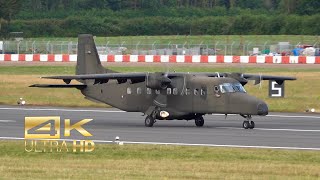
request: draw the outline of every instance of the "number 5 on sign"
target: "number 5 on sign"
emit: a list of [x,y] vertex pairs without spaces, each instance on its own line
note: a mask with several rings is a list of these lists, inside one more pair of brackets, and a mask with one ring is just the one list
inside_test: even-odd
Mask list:
[[269,82],[269,97],[279,98],[283,98],[284,96],[284,82],[281,83],[283,84],[279,84],[275,81],[271,80]]

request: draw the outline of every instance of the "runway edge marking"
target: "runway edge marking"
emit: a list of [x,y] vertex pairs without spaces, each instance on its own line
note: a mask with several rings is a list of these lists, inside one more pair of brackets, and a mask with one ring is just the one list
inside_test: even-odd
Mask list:
[[[98,110],[80,109],[63,109],[47,108],[49,109],[42,108],[44,109],[38,108],[0,108],[0,110],[14,110],[31,111],[55,111],[72,112],[93,112],[118,113],[123,113],[127,111],[115,110]],[[305,118],[316,119],[320,119],[320,116],[310,116],[292,115],[267,115],[267,117],[273,117],[290,118]],[[223,114],[212,114],[210,115],[217,116],[226,116]],[[231,116],[237,114],[230,114]]]
[[0,122],[17,122],[14,120],[0,120]]
[[[281,131],[296,132],[320,132],[320,130],[312,129],[278,129],[262,128],[254,128],[254,130],[269,131]],[[243,130],[243,128],[226,127],[225,127],[215,127],[218,129],[230,129],[239,130]]]
[[[274,115],[268,114],[270,115],[266,115],[266,117],[273,117],[288,118],[307,118],[320,119],[320,116],[309,116],[293,115]],[[213,116],[225,116],[225,114],[210,114]],[[237,116],[237,114],[228,114],[228,116]]]
[[[239,145],[229,145],[209,144],[199,144],[179,143],[174,143],[154,142],[145,142],[125,141],[120,141],[123,142],[125,144],[137,144],[156,145],[166,145],[185,146],[194,146],[213,147],[221,147],[240,148],[244,148],[263,149],[274,149],[293,150],[311,150],[320,151],[320,148],[313,148],[293,147],[284,147],[264,146],[259,146]],[[25,140],[25,138],[15,137],[0,137],[0,139],[5,140]],[[101,140],[93,140],[94,142],[101,143],[115,143],[115,141]],[[58,140],[72,141],[76,139],[74,139],[60,139]],[[47,140],[45,139],[38,139],[41,140]]]
[[28,108],[0,108],[0,110],[14,110],[31,111],[54,111],[71,112],[98,112],[115,113],[122,113],[126,111],[114,110],[93,110],[77,109],[44,109]]

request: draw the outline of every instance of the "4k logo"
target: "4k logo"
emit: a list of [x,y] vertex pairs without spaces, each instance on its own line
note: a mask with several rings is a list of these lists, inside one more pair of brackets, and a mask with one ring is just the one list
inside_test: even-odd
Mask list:
[[[60,139],[61,133],[61,122],[60,117],[56,116],[51,116],[53,117],[25,117],[25,138],[28,139]],[[91,121],[93,120],[91,119],[84,119],[72,125],[71,126],[70,119],[65,119],[64,122],[64,137],[69,137],[70,135],[70,131],[74,129],[84,136],[88,137],[93,135],[86,130],[81,126]]]

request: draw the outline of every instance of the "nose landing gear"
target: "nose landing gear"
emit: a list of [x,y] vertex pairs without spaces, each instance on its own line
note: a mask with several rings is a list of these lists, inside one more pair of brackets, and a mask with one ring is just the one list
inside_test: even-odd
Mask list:
[[252,118],[251,115],[244,115],[240,114],[241,116],[247,119],[247,120],[243,122],[243,128],[246,129],[254,129],[255,128],[255,124],[254,121],[251,121]]

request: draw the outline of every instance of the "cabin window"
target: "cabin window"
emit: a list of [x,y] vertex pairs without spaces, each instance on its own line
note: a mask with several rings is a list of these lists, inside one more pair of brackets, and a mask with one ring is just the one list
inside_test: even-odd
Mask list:
[[155,90],[155,92],[157,95],[160,94],[160,90]]
[[177,88],[173,88],[173,95],[177,95],[178,93],[178,89]]
[[171,90],[172,92],[171,88],[167,88],[167,95],[171,95]]
[[202,96],[205,96],[206,94],[206,90],[205,89],[201,89],[200,93],[201,93]]
[[196,97],[199,93],[199,89],[194,89],[194,94]]
[[191,93],[191,92],[190,88],[186,88],[186,95],[190,95]]
[[132,94],[131,88],[129,86],[127,89],[127,94]]
[[137,93],[139,96],[142,92],[142,90],[139,86],[137,89]]
[[147,88],[147,93],[148,95],[152,94],[152,92],[151,88]]

